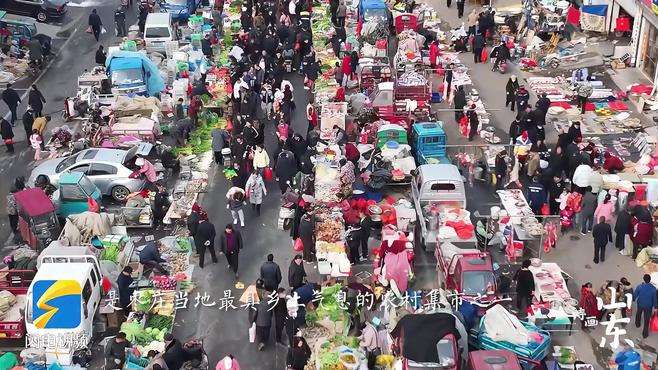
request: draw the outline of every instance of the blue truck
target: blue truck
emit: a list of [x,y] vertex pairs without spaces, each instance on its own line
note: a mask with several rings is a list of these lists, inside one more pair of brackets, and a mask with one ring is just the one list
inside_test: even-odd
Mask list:
[[418,165],[429,164],[450,163],[447,158],[446,149],[446,135],[443,129],[443,122],[440,121],[436,122],[424,122],[412,124],[411,141],[412,152]]
[[107,73],[111,83],[112,94],[117,95],[138,95],[155,96],[165,89],[164,80],[160,74],[156,65],[150,60],[146,54],[138,52],[120,51],[113,51],[108,56],[106,63]]
[[195,13],[200,4],[200,0],[161,0],[159,4],[161,12],[166,12],[171,14],[172,20],[177,21],[186,21],[189,17]]

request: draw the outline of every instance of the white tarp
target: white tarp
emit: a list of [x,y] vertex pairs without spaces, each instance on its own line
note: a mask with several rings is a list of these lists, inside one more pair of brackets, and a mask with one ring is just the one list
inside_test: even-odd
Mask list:
[[528,344],[529,331],[525,328],[518,318],[509,312],[502,306],[498,304],[487,310],[482,319],[484,322],[484,330],[489,338],[495,341],[506,341],[518,345],[524,346]]

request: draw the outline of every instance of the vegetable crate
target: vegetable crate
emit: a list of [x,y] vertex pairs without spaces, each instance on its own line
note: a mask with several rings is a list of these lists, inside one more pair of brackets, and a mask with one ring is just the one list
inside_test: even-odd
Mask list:
[[475,343],[475,346],[480,349],[489,350],[508,350],[519,356],[522,363],[534,365],[537,361],[540,361],[548,355],[551,342],[549,332],[548,332],[528,323],[522,321],[523,326],[530,331],[538,333],[542,338],[542,342],[533,347],[528,345],[524,346],[517,345],[506,341],[495,341],[486,335],[484,325],[484,321],[481,320]]

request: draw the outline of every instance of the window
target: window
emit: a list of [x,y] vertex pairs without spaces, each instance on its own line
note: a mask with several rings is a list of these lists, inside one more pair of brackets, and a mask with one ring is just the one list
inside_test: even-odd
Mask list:
[[117,173],[117,169],[114,166],[102,163],[95,163],[93,164],[92,164],[90,172],[88,173],[90,176],[109,175],[113,175]]
[[463,293],[469,295],[479,295],[477,294],[485,295],[495,290],[495,279],[492,272],[488,271],[469,271],[463,273],[463,277],[462,288]]
[[171,36],[170,32],[168,27],[150,27],[146,29],[144,38],[166,38]]
[[69,157],[62,160],[57,166],[55,170],[57,174],[58,173],[73,165],[77,162],[77,155],[73,155]]
[[431,137],[426,137],[422,139],[424,144],[438,143],[439,141],[439,137],[437,136],[429,136]]
[[91,298],[92,290],[91,285],[89,280],[87,280],[83,289],[83,293],[82,291],[83,296],[83,300],[85,305],[88,303],[90,298]]
[[95,157],[98,152],[98,150],[94,150],[93,149],[86,151],[83,155],[83,159],[91,159],[95,158]]
[[97,189],[95,185],[86,177],[82,177],[79,182],[78,184],[87,195],[91,196],[95,191]]
[[60,195],[63,200],[86,200],[87,196],[82,189],[82,188],[77,185],[73,184],[66,184],[60,186]]
[[73,172],[78,172],[85,173],[85,174],[89,171],[90,165],[91,164],[82,164],[71,168],[70,171]]
[[92,282],[93,283],[91,284],[95,286],[98,280],[97,280],[95,268],[93,269],[92,270],[91,278]]
[[457,189],[453,183],[433,183],[430,188],[433,191],[449,191]]

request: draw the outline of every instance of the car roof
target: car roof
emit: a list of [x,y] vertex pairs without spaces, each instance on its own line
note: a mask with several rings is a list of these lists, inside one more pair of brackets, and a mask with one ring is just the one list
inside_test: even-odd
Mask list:
[[418,172],[422,177],[423,181],[436,181],[438,180],[447,181],[445,180],[452,181],[462,182],[463,180],[461,175],[458,169],[455,165],[449,164],[425,164],[418,167]]
[[79,153],[78,161],[88,160],[89,161],[97,161],[119,163],[119,164],[123,163],[123,160],[126,155],[127,151],[123,150],[116,149],[100,148],[94,148],[90,149],[87,149]]
[[92,265],[88,263],[79,263],[76,262],[72,263],[49,263],[48,265],[38,269],[33,281],[46,280],[74,280],[80,283],[80,287],[82,288],[87,280],[87,278],[92,267]]
[[171,14],[169,13],[149,13],[146,20],[146,24],[161,25],[169,25],[170,21]]

